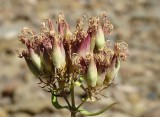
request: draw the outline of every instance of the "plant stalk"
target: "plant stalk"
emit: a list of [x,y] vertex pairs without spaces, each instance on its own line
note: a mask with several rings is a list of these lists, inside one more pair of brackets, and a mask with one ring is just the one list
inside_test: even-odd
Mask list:
[[71,113],[71,117],[76,117],[76,112],[72,111]]
[[88,95],[80,104],[77,108],[77,110],[87,101],[88,97]]
[[75,85],[74,87],[74,81],[72,79],[71,84],[71,102],[72,106],[70,112],[71,110],[71,117],[76,117],[76,113],[75,100],[74,89]]

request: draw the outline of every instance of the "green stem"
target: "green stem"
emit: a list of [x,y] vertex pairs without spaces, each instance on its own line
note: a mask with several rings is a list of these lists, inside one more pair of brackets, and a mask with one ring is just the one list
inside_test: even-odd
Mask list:
[[71,106],[66,96],[63,97],[67,104],[70,109],[71,107]]
[[71,112],[71,117],[76,117],[76,112],[72,111],[74,112]]
[[75,102],[74,89],[74,81],[71,81],[71,96],[72,108],[75,108]]
[[71,84],[71,102],[72,106],[70,112],[71,110],[71,117],[76,117],[76,111],[75,102],[74,89],[74,81],[72,79]]
[[77,108],[77,110],[85,103],[88,98],[88,95],[81,103]]

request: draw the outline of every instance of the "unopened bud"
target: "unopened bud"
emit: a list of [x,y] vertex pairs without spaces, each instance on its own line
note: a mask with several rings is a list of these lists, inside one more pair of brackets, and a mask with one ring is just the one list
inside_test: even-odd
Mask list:
[[91,37],[89,33],[87,36],[82,42],[79,49],[78,50],[78,55],[84,57],[86,56],[87,55],[85,54],[90,52],[90,49]]
[[29,58],[24,56],[26,62],[28,66],[28,67],[33,74],[37,77],[40,75],[40,71],[39,70],[34,64],[30,58],[29,60]]
[[96,86],[102,86],[105,79],[106,73],[106,71],[101,72],[103,71],[102,70],[98,70],[98,75],[97,79]]
[[51,57],[53,64],[56,68],[61,68],[65,66],[65,52],[62,42],[59,42],[61,41],[56,38],[58,37],[55,37],[53,41],[53,49]]
[[45,49],[41,54],[41,58],[43,65],[43,69],[47,71],[47,72],[50,71],[51,71],[52,67],[51,59],[49,55]]
[[90,50],[93,51],[95,47],[95,42],[96,38],[95,33],[92,33],[91,36],[91,40],[90,44],[91,42],[90,46]]
[[54,35],[55,33],[55,31],[53,23],[50,18],[49,20],[48,18],[48,24],[50,31],[50,35]]
[[94,87],[96,86],[97,78],[97,68],[94,60],[93,57],[92,57],[88,67],[87,74],[87,79],[86,79],[89,86]]
[[68,24],[66,22],[65,31],[65,37],[71,36],[72,34],[72,33]]
[[102,26],[99,26],[96,33],[96,41],[95,39],[96,43],[95,41],[97,49],[100,51],[104,49],[105,43],[105,39],[104,34],[102,28]]
[[29,52],[31,59],[38,69],[41,70],[42,66],[40,56],[33,50],[35,49],[29,48]]
[[65,19],[63,14],[61,12],[58,17],[58,32],[63,36],[64,36],[64,32],[65,24],[65,20],[63,19]]
[[104,84],[108,84],[111,83],[114,78],[116,78],[120,67],[120,60],[118,58],[114,58],[114,59],[111,65],[107,70],[107,73],[105,79]]

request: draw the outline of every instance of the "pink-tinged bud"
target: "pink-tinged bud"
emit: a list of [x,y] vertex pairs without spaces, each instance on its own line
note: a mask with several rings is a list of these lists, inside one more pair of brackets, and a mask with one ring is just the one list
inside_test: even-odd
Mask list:
[[29,47],[28,48],[31,59],[38,69],[41,70],[42,66],[41,60],[39,55],[37,54],[33,48]]
[[28,66],[28,67],[33,74],[37,77],[40,75],[40,71],[39,70],[34,64],[31,59],[27,58],[29,57],[24,56],[26,62]]
[[55,37],[53,40],[53,51],[51,57],[53,64],[56,68],[63,68],[64,67],[66,62],[65,61],[65,52],[62,42],[59,42],[61,41],[57,39],[59,38]]
[[90,49],[91,37],[89,33],[87,36],[82,42],[79,49],[78,48],[78,52],[77,52],[79,56],[85,57],[87,53],[91,52],[90,51]]
[[102,26],[98,26],[98,28],[96,34],[96,41],[95,39],[96,43],[95,41],[97,49],[100,51],[104,49],[105,43],[105,39],[103,31]]
[[48,24],[50,31],[50,35],[54,35],[55,33],[55,31],[53,23],[49,18],[48,20]]
[[58,32],[63,36],[64,36],[64,32],[65,24],[64,16],[61,12],[58,17]]
[[114,57],[111,63],[111,66],[107,69],[107,73],[105,79],[104,84],[107,84],[111,83],[114,79],[115,78],[117,77],[120,66],[120,60],[118,58]]
[[86,80],[88,85],[92,87],[95,87],[96,85],[98,73],[97,72],[97,68],[93,57],[92,57],[87,70],[87,76]]
[[66,39],[68,36],[72,36],[72,33],[68,24],[66,22],[65,31],[65,35]]
[[90,50],[93,51],[95,47],[95,42],[96,38],[95,33],[92,33],[91,36],[91,41]]

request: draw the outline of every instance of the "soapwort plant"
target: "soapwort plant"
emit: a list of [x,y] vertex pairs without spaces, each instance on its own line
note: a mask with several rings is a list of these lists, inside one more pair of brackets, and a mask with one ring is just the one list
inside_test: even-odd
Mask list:
[[[113,44],[107,37],[112,33],[113,26],[104,12],[100,17],[92,17],[87,20],[86,17],[78,18],[76,27],[75,31],[71,31],[70,27],[62,13],[59,13],[56,23],[59,26],[56,30],[54,22],[50,19],[46,19],[42,21],[42,24],[39,35],[27,27],[23,28],[22,32],[19,36],[20,41],[25,45],[26,45],[27,49],[22,51],[19,55],[20,58],[24,58],[31,72],[39,79],[41,88],[43,88],[52,94],[51,99],[53,106],[57,109],[68,109],[71,113],[71,117],[76,117],[77,112],[87,116],[93,116],[98,115],[111,108],[115,103],[108,105],[103,109],[97,112],[90,112],[82,108],[82,106],[85,102],[89,101],[91,102],[99,100],[99,96],[103,90],[108,88],[112,84],[114,83],[114,80],[117,75],[122,61],[125,61],[128,55],[128,45],[124,42],[117,42]],[[84,91],[85,97],[80,100],[82,101],[79,105],[75,103],[75,87],[78,87]],[[57,99],[62,98],[66,101],[66,106],[61,105]],[[87,29],[84,28],[87,27]]]

